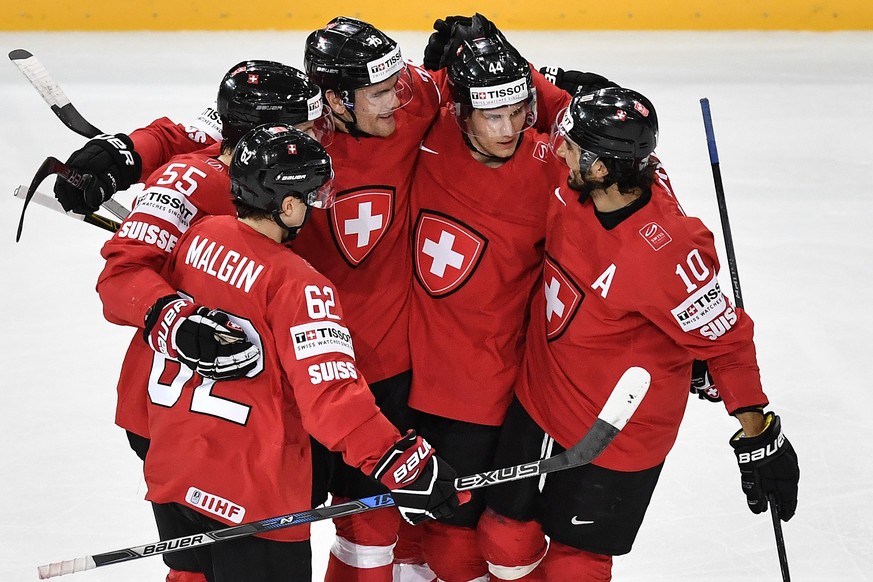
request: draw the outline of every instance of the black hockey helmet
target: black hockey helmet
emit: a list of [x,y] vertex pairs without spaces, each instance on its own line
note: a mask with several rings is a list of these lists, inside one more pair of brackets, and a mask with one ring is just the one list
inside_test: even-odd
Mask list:
[[447,67],[448,77],[455,109],[456,117],[463,130],[468,131],[466,120],[474,109],[492,109],[525,102],[528,105],[523,129],[530,127],[536,122],[536,93],[529,64],[512,46],[492,37],[481,37],[462,43]]
[[633,90],[619,87],[608,87],[592,92],[576,94],[566,109],[559,114],[552,132],[553,149],[560,138],[568,139],[580,147],[582,154],[580,161],[580,170],[584,174],[598,158],[608,158],[632,161],[640,166],[656,148],[658,137],[658,124],[656,112],[648,98]]
[[374,26],[361,20],[341,16],[333,19],[326,26],[311,33],[306,40],[304,59],[304,68],[310,80],[324,90],[334,90],[348,106],[353,106],[355,90],[382,82],[399,73],[398,83],[395,87],[402,108],[412,98],[412,87],[409,70],[402,57],[400,49],[396,42]]
[[248,131],[258,125],[266,123],[284,123],[294,125],[311,124],[315,135],[323,143],[329,143],[333,128],[329,109],[324,106],[320,89],[306,77],[304,73],[295,68],[276,62],[264,60],[250,60],[236,64],[223,78],[217,97],[217,107],[222,126],[223,137],[233,146]]
[[334,202],[332,159],[317,140],[287,124],[265,124],[252,129],[241,138],[234,151],[230,168],[231,191],[234,198],[251,207],[269,212],[278,211],[284,198],[291,195],[301,199],[310,208],[329,208]]

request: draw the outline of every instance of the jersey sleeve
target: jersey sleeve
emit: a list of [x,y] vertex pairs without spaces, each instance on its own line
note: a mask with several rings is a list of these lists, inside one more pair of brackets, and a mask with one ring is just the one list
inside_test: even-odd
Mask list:
[[176,123],[166,117],[159,118],[145,127],[133,131],[130,135],[135,151],[141,156],[143,163],[142,176],[145,180],[157,169],[168,162],[173,156],[196,151],[215,143],[221,141],[221,124],[215,107],[208,107],[194,119],[181,123]]
[[97,282],[97,290],[103,304],[105,318],[112,323],[140,327],[148,310],[159,298],[175,293],[175,289],[164,280],[161,271],[178,239],[196,219],[206,213],[198,205],[198,200],[203,200],[211,189],[227,190],[226,180],[194,161],[170,163],[158,169],[147,182],[134,207],[113,237],[104,244],[101,253],[106,262]]
[[370,474],[381,457],[400,437],[399,431],[381,414],[364,378],[357,370],[352,339],[345,324],[333,285],[313,270],[307,284],[296,283],[284,285],[270,302],[275,306],[282,306],[271,311],[270,327],[274,330],[279,356],[288,380],[293,389],[304,426],[308,433],[330,449],[342,453],[346,463]]
[[413,100],[416,114],[421,117],[435,118],[441,106],[451,100],[451,94],[448,88],[447,76],[444,69],[439,71],[429,71],[417,65],[407,63],[413,83]]
[[751,318],[742,310],[732,305],[720,285],[717,275],[719,267],[712,233],[696,218],[687,218],[688,236],[679,235],[661,251],[673,246],[672,251],[650,260],[651,255],[658,256],[660,252],[651,253],[638,262],[645,264],[643,276],[639,280],[651,281],[650,293],[646,294],[648,298],[640,307],[641,312],[697,359],[707,360],[710,371],[723,397],[725,406],[730,413],[739,408],[768,404],[762,388],[753,337],[754,326]]

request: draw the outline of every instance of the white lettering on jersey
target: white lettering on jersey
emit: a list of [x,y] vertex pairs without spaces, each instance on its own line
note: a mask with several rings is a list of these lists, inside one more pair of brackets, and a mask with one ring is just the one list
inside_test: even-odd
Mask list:
[[208,493],[192,486],[188,490],[185,497],[185,501],[192,506],[221,517],[233,523],[241,524],[246,512],[245,508],[224,498]]
[[600,293],[601,297],[606,298],[612,283],[616,270],[615,264],[611,264],[595,281],[592,285],[592,289],[596,290],[600,288]]
[[139,221],[126,221],[121,225],[117,237],[139,240],[148,244],[153,245],[169,253],[173,248],[178,240],[178,237],[159,227],[159,226]]
[[702,326],[700,329],[701,334],[710,339],[715,340],[729,331],[736,322],[738,317],[735,311],[732,307],[727,307],[722,315],[720,315],[710,323]]
[[190,227],[191,221],[196,214],[198,210],[185,196],[176,190],[157,186],[150,186],[139,195],[131,215],[142,213],[150,215],[176,225],[182,234]]
[[231,249],[225,249],[224,245],[218,245],[214,242],[196,235],[191,243],[186,254],[185,263],[234,287],[249,292],[263,270],[265,266]]
[[311,365],[308,369],[311,381],[313,385],[340,379],[357,379],[358,375],[353,362],[335,361],[331,361],[323,363]]
[[711,323],[729,307],[725,297],[721,290],[716,277],[715,276],[704,286],[700,288],[674,309],[672,309],[671,313],[684,331],[687,332],[698,329],[707,324]]
[[189,138],[196,143],[206,143],[207,136],[216,142],[222,141],[222,125],[217,110],[217,106],[213,105],[204,109],[197,118],[184,124]]
[[303,360],[314,356],[332,353],[342,353],[354,358],[354,351],[351,337],[347,328],[334,322],[312,322],[295,326],[289,330],[292,337],[297,360]]

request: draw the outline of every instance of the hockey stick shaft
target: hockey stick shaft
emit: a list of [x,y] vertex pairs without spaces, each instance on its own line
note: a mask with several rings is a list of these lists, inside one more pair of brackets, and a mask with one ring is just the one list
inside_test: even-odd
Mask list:
[[[577,444],[562,453],[546,459],[455,479],[455,488],[459,491],[476,489],[589,464],[610,444],[634,413],[647,392],[650,382],[649,372],[641,368],[631,367],[621,376],[594,424]],[[135,547],[38,566],[39,579],[44,579],[83,571],[99,567],[196,547],[327,519],[352,515],[395,506],[395,502],[389,493],[335,505],[307,510],[205,533],[191,535]]]
[[[724,191],[709,102],[708,98],[701,98],[700,102],[709,153],[719,211],[722,227],[726,253],[736,306],[743,309],[743,301],[739,278],[736,258],[726,204]],[[778,515],[778,507],[774,493],[768,495],[778,555],[783,582],[790,582],[790,576],[784,539],[781,524]]]
[[10,60],[16,65],[51,108],[55,115],[66,125],[75,132],[87,138],[92,138],[104,133],[88,122],[73,105],[59,85],[48,72],[38,58],[28,51],[23,49],[15,49],[8,54]]
[[[120,222],[96,214],[83,215],[65,211],[59,202],[54,197],[39,191],[35,191],[32,195],[32,203],[45,207],[65,215],[69,217],[92,225],[112,233],[116,232],[120,226]],[[14,190],[14,196],[22,199],[26,198],[28,187],[21,185]]]

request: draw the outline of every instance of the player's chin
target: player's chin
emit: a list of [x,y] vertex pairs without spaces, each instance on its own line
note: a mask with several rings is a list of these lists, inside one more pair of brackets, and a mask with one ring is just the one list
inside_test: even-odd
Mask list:
[[374,127],[371,133],[379,137],[387,137],[394,133],[396,129],[396,123],[394,115],[390,114],[389,116],[379,116],[374,121]]

